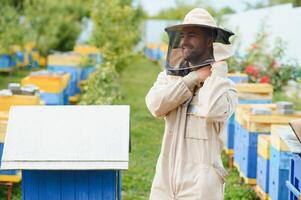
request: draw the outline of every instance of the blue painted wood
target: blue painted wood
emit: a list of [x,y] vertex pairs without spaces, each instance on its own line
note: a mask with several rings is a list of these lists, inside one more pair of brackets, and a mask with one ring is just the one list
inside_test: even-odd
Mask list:
[[290,162],[291,159],[293,154],[290,152],[288,152],[280,151],[275,148],[271,145],[270,148],[270,156],[271,164],[272,164],[279,169],[282,169],[289,170]]
[[234,161],[240,166],[241,166],[242,160],[241,154],[238,152],[241,152],[242,147],[241,138],[240,129],[242,128],[240,124],[236,121],[235,120],[235,124],[234,141]]
[[240,99],[238,100],[239,104],[268,104],[272,103],[272,100],[260,99]]
[[[39,171],[35,171],[37,172],[35,174],[34,171],[27,171],[27,170],[22,172],[22,200],[40,200],[39,195],[39,189],[40,181]],[[25,182],[23,181],[26,180]]]
[[83,171],[78,171],[75,175],[75,183],[76,187],[75,194],[75,199],[78,200],[88,200],[89,198],[89,176],[87,176],[87,172]]
[[250,132],[236,122],[235,124],[235,128],[234,149],[234,160],[239,166],[241,172],[243,173],[246,178],[252,178],[252,179],[256,178],[257,164],[257,153],[258,135],[263,134],[270,134],[268,133],[254,132]]
[[269,167],[270,161],[266,159],[259,155],[257,155],[257,169],[256,184],[266,193],[268,193],[269,185]]
[[289,195],[289,200],[299,200],[301,196],[301,155],[299,154],[293,154],[290,162],[289,177],[289,182],[291,187],[288,187]]
[[269,195],[272,199],[273,200],[278,200],[287,199],[288,197],[288,190],[285,184],[289,177],[289,168],[290,158],[292,157],[291,153],[287,152],[279,151],[275,148],[272,146],[270,146],[270,160],[269,189]]
[[75,176],[73,171],[65,171],[61,173],[61,191],[62,199],[67,200],[74,200],[75,198]]
[[270,165],[269,184],[269,195],[272,200],[283,200],[288,198],[288,191],[286,186],[285,183],[288,179],[288,170],[282,169],[278,169],[273,166],[272,161],[271,159],[270,161]]
[[228,150],[234,149],[234,140],[235,124],[233,122],[229,121],[228,123],[227,130],[227,137],[226,146]]
[[24,170],[22,174],[23,178],[22,187],[22,199],[25,200],[95,200],[116,200],[121,193],[121,186],[117,185],[121,183],[120,176],[118,176],[118,171],[112,170],[97,171],[95,170],[81,170],[77,171],[73,170],[69,171],[63,170],[56,170],[52,171],[42,170]]
[[5,54],[0,54],[0,69],[13,68],[16,64],[16,62],[11,55]]
[[68,96],[66,92],[66,88],[65,90],[59,93],[49,93],[41,92],[40,95],[41,100],[45,102],[46,105],[67,105],[69,101],[68,100]]
[[[98,171],[94,172],[98,175],[95,176],[94,174],[89,174],[89,186],[90,184],[89,191],[89,200],[97,200],[101,198],[99,198],[100,196],[103,200],[103,185],[105,185],[106,184],[102,178],[97,178],[102,176],[102,173],[105,171]],[[113,176],[114,178],[114,173]]]
[[237,75],[239,76],[229,76],[228,78],[233,81],[233,82],[237,84],[238,83],[247,83],[248,81],[248,77],[246,76],[241,76]]
[[[16,170],[0,170],[0,175],[13,175],[11,176],[17,175],[18,171]],[[0,167],[1,165],[2,155],[3,153],[4,143],[0,143]]]
[[70,74],[70,79],[69,83],[67,87],[67,92],[66,90],[68,97],[73,96],[80,93],[80,89],[78,86],[78,82],[79,84],[81,74],[83,70],[82,68],[71,66],[58,66],[48,65],[47,69],[51,71],[58,72],[65,72]]
[[42,171],[44,172],[39,171],[38,173],[39,185],[39,199],[48,200],[59,200],[61,199],[60,178],[60,174],[55,172],[56,171]]

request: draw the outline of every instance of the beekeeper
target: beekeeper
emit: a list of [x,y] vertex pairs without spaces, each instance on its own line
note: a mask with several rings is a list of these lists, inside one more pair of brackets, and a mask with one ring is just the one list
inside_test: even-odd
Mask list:
[[195,8],[186,15],[182,24],[169,27],[165,29],[169,37],[169,46],[166,63],[165,70],[159,74],[157,80],[146,96],[146,104],[151,113],[157,117],[165,117],[165,128],[161,150],[157,163],[155,176],[152,184],[150,200],[223,200],[225,178],[227,173],[223,166],[221,158],[222,144],[220,137],[227,120],[233,112],[237,103],[237,93],[233,83],[227,77],[227,65],[225,60],[231,56],[229,37],[235,35],[230,31],[217,26],[213,18],[205,9]]

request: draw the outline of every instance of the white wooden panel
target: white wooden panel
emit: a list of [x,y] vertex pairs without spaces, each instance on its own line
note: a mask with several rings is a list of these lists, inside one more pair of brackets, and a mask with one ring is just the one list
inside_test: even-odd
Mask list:
[[[129,132],[130,124],[129,111],[129,106],[21,106],[11,108],[9,119],[2,160],[2,169],[18,169],[27,168],[37,169],[38,166],[42,169],[53,169],[58,167],[64,169],[80,169],[103,168],[101,162],[108,169],[113,165],[116,169],[125,168],[129,159]],[[119,166],[115,163],[126,163]],[[112,162],[112,165],[107,164]]]

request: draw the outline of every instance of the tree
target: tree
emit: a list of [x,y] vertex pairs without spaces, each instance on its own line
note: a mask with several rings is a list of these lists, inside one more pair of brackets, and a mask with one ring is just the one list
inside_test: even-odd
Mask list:
[[0,54],[8,54],[12,53],[12,48],[10,48],[14,45],[22,45],[23,43],[23,38],[25,30],[22,26],[22,22],[21,17],[13,6],[4,3],[4,4],[0,6]]
[[94,28],[91,40],[92,44],[100,48],[105,61],[97,70],[93,77],[89,81],[88,85],[82,98],[81,104],[112,104],[114,100],[120,96],[119,91],[119,81],[118,72],[125,68],[131,59],[133,47],[137,44],[140,38],[140,23],[144,13],[139,9],[134,9],[131,5],[131,1],[117,0],[95,0],[92,9],[91,14],[94,24]]
[[26,38],[27,41],[33,41],[36,45],[37,49],[44,55],[47,55],[51,49],[63,51],[71,50],[74,45],[78,35],[79,35],[81,26],[81,18],[87,14],[87,5],[89,5],[89,1],[86,0],[87,4],[83,4],[81,0],[66,0],[62,1],[56,0],[24,0],[24,13],[27,31]]

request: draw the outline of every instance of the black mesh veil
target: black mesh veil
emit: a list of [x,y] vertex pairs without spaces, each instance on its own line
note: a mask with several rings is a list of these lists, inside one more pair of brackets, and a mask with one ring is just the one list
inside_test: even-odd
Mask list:
[[[169,38],[168,50],[167,54],[165,67],[167,74],[171,75],[182,76],[186,76],[189,72],[202,67],[206,66],[215,62],[213,48],[207,50],[211,52],[205,57],[200,56],[200,59],[194,59],[193,63],[191,60],[185,59],[182,52],[181,43],[181,28],[165,28]],[[207,32],[208,37],[211,37],[213,42],[219,42],[225,44],[230,44],[229,37],[234,34],[230,31],[224,31],[222,28],[221,30],[216,28],[208,27],[201,26],[201,28]]]

